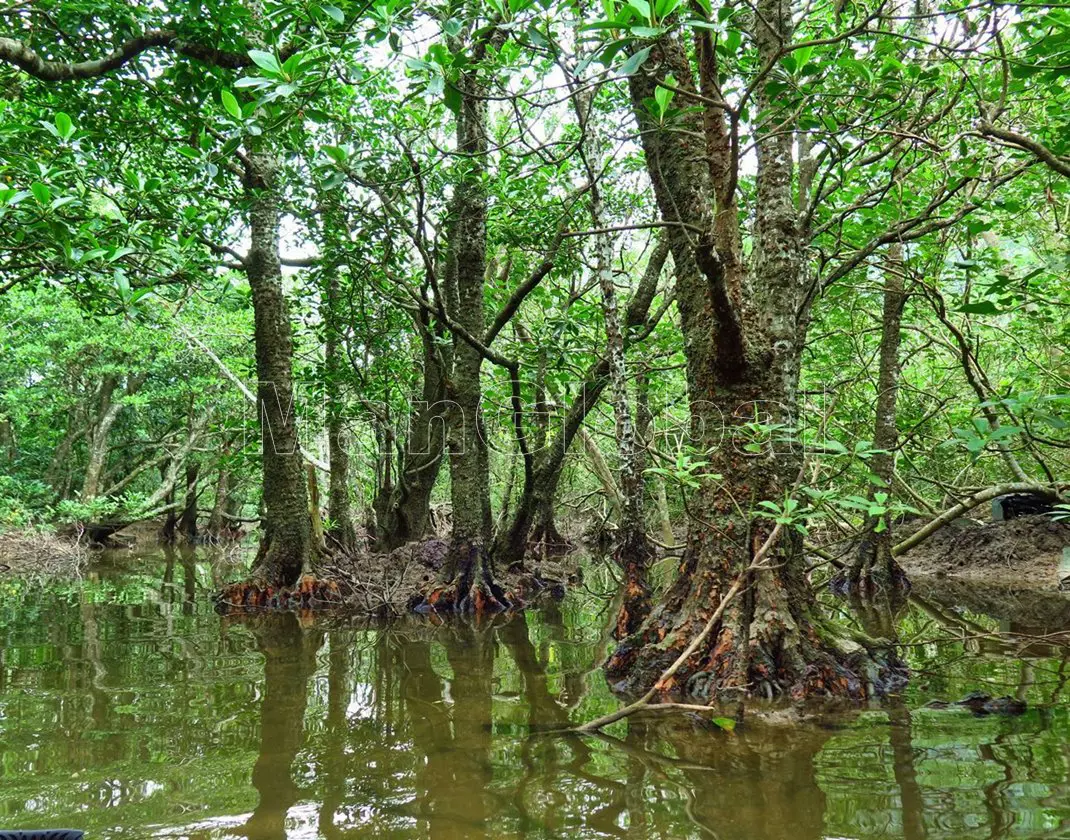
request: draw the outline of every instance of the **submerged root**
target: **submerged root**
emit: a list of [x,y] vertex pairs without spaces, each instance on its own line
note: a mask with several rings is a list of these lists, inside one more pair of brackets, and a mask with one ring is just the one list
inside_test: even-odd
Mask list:
[[664,644],[644,644],[641,637],[624,640],[604,666],[616,692],[632,696],[653,686],[655,698],[666,701],[687,699],[704,703],[727,702],[749,697],[768,700],[789,699],[796,702],[816,700],[842,700],[857,702],[895,692],[906,682],[907,669],[888,641],[853,637],[834,628],[818,625],[797,636],[726,626],[691,653],[668,680],[661,677],[668,664],[684,653],[688,639],[683,635],[667,635]]
[[[905,682],[906,670],[889,640],[875,639],[824,623],[808,591],[783,575],[784,564],[771,569],[756,562],[720,597],[715,573],[697,574],[689,568],[662,604],[636,632],[622,640],[605,665],[607,676],[617,693],[669,700],[692,698],[707,702],[744,698],[839,699],[855,702],[894,691]],[[711,613],[706,605],[719,602]]]
[[285,610],[298,609],[320,609],[340,607],[345,601],[340,583],[332,579],[321,579],[311,575],[303,575],[293,587],[274,586],[265,581],[256,579],[234,583],[227,586],[216,597],[216,607],[220,612],[240,611],[250,609]]
[[528,552],[531,557],[537,558],[558,557],[564,556],[575,550],[575,545],[561,534],[552,523],[537,526],[533,532],[528,543]]

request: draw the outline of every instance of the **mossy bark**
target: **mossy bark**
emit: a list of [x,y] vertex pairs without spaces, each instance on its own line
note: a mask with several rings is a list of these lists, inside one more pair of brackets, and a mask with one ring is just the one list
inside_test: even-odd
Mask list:
[[250,150],[246,187],[248,193],[251,247],[244,263],[253,299],[255,348],[262,443],[263,492],[265,530],[253,574],[275,586],[290,586],[296,583],[310,555],[310,519],[302,455],[299,448],[292,366],[293,346],[288,307],[283,291],[279,247],[280,201],[277,182],[277,162],[269,151],[259,146],[266,141],[257,140],[257,148]]
[[[677,275],[677,297],[686,354],[693,439],[708,463],[688,505],[689,521],[686,549],[677,578],[638,630],[622,641],[605,666],[609,677],[624,692],[645,692],[698,635],[736,579],[744,575],[744,594],[729,602],[714,630],[662,689],[666,695],[736,698],[741,694],[802,698],[829,696],[861,699],[870,692],[869,669],[874,661],[867,649],[840,641],[823,622],[806,579],[800,537],[789,525],[757,570],[751,565],[775,527],[760,503],[782,504],[798,479],[802,459],[793,442],[777,439],[795,427],[799,371],[807,321],[805,242],[793,196],[792,119],[758,85],[757,108],[768,115],[758,130],[752,254],[744,261],[740,215],[736,200],[738,165],[731,125],[720,108],[685,109],[669,131],[654,119],[644,104],[671,73],[675,86],[711,99],[720,98],[717,61],[711,38],[697,36],[698,80],[683,42],[671,36],[656,42],[644,67],[630,78],[630,90],[657,202],[666,221]],[[780,0],[759,0],[751,34],[760,55],[771,60],[791,38],[790,9]]]

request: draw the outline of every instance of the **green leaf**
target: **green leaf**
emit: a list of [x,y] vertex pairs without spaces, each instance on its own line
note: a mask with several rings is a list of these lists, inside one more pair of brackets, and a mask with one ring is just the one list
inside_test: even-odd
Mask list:
[[711,722],[723,730],[730,732],[734,732],[736,724],[734,719],[723,717],[716,717],[711,719]]
[[444,93],[444,101],[447,108],[451,111],[456,114],[460,113],[461,106],[462,102],[460,93],[455,85],[451,84],[446,86]]
[[341,25],[344,23],[345,17],[343,11],[337,7],[332,5],[324,5],[319,8],[337,24]]
[[55,116],[54,120],[59,136],[64,140],[68,140],[73,136],[74,132],[73,122],[70,116],[63,112],[58,112]]
[[647,0],[629,0],[628,7],[634,10],[639,16],[648,21],[654,22],[651,7]]
[[806,65],[810,58],[814,50],[813,46],[799,47],[790,54],[794,56],[796,67],[802,67]]
[[99,258],[104,257],[107,253],[106,249],[100,248],[94,248],[83,253],[79,261],[81,263],[86,263]]
[[248,51],[248,56],[257,66],[271,74],[278,76],[282,75],[282,69],[275,55],[265,51],[253,49]]
[[237,120],[241,120],[242,116],[242,110],[234,94],[224,88],[220,93],[222,103],[226,111]]
[[40,204],[48,204],[51,199],[51,192],[48,186],[40,182],[35,182],[30,188],[33,195]]
[[296,53],[289,57],[282,66],[282,71],[284,76],[291,80],[295,79],[299,75],[305,56],[301,53]]
[[726,33],[724,38],[718,44],[718,49],[729,56],[734,56],[739,49],[742,43],[742,34],[737,30],[731,30]]
[[130,290],[129,281],[124,271],[119,270],[115,272],[114,277],[115,283],[121,299],[125,301],[129,296]]
[[331,145],[322,146],[322,150],[331,160],[340,165],[345,164],[348,159],[348,154],[343,148]]
[[970,314],[995,315],[1001,312],[996,303],[990,300],[985,300],[964,304],[959,307],[959,311]]
[[674,12],[683,0],[657,0],[655,8],[655,12],[658,20],[663,20]]
[[624,63],[620,68],[620,72],[624,75],[629,76],[635,72],[645,62],[651,51],[652,47],[646,47],[632,54]]
[[676,87],[676,79],[671,75],[664,80],[669,87],[658,86],[655,90],[654,97],[658,107],[658,117],[664,117],[669,108],[675,93],[670,87]]

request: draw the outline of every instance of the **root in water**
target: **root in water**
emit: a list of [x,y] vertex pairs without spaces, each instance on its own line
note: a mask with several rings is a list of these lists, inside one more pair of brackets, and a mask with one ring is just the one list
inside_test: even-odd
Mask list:
[[257,609],[278,610],[329,608],[341,606],[344,602],[340,586],[335,580],[318,578],[306,573],[292,587],[274,586],[263,581],[254,579],[228,585],[216,597],[216,608],[224,613],[233,610]]

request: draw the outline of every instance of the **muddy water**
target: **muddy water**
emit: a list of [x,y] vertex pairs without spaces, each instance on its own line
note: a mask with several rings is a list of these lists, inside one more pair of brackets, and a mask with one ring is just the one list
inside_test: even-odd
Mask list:
[[[909,692],[896,705],[807,727],[756,728],[731,735],[707,731],[685,719],[636,719],[614,725],[605,737],[582,739],[532,734],[612,710],[616,705],[594,666],[603,653],[604,603],[573,596],[560,608],[481,627],[408,623],[371,627],[334,621],[303,626],[293,614],[244,623],[220,618],[211,609],[212,568],[202,558],[158,555],[133,559],[97,571],[82,582],[37,587],[0,578],[0,829],[67,826],[87,829],[94,838],[186,837],[193,838],[491,837],[838,838],[935,838],[1070,837],[1070,704],[1065,698],[1066,652],[1053,636],[1025,648],[984,636],[1014,620],[944,604],[938,591],[899,618],[916,676]],[[964,712],[920,708],[930,698],[954,699],[976,689],[1026,698],[1031,709],[1022,717],[975,718]]]

